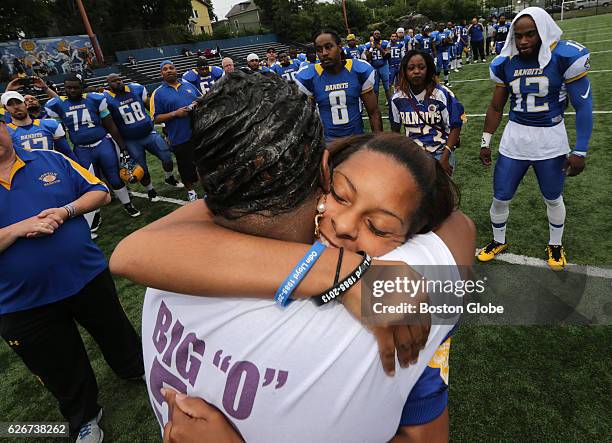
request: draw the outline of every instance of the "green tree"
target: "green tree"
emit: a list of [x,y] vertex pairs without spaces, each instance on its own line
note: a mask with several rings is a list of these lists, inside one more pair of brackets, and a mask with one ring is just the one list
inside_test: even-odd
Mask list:
[[2,25],[0,28],[0,40],[10,40],[22,37],[42,37],[47,35],[44,24],[49,22],[52,17],[50,12],[52,0],[31,0],[27,1],[19,0],[2,0],[0,3],[0,14]]

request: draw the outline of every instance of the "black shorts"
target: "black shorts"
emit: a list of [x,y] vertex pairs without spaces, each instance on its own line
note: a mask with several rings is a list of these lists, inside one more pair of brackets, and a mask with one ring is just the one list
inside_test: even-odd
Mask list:
[[195,151],[195,144],[191,139],[189,141],[181,144],[173,145],[172,148],[176,158],[179,174],[183,183],[198,183],[198,176],[196,171],[194,149]]

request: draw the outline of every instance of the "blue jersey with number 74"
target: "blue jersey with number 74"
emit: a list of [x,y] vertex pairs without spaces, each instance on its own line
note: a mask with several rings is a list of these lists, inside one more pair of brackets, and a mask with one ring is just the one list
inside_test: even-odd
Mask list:
[[344,67],[339,74],[333,74],[323,69],[322,65],[318,64],[309,65],[300,70],[296,76],[296,82],[302,91],[314,99],[317,104],[327,141],[337,138],[363,133],[363,123],[359,106],[359,102],[361,95],[372,90],[375,76],[375,72],[371,65],[364,61],[357,59],[346,59]]
[[577,42],[560,40],[552,50],[551,59],[545,67],[540,69],[538,59],[527,59],[516,56],[511,58],[502,56],[495,57],[490,66],[490,78],[501,87],[505,87],[508,91],[510,96],[510,106],[509,119],[522,125],[540,127],[550,127],[559,124],[563,119],[567,95],[564,85],[586,76],[590,67],[588,49]]
[[48,101],[45,105],[45,109],[50,117],[59,118],[68,130],[70,137],[74,145],[89,145],[97,142],[107,135],[107,131],[102,125],[101,120],[109,114],[105,97],[103,94],[95,93],[88,93],[78,100],[74,101],[70,100],[66,97],[56,97]]

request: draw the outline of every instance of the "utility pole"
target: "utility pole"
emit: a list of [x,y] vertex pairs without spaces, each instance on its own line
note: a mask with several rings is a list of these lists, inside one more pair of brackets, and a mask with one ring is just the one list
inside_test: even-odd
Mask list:
[[89,37],[91,42],[99,65],[104,65],[104,56],[91,27],[85,8],[81,0],[75,0],[81,16],[86,32]]
[[347,35],[350,34],[350,30],[348,24],[347,14],[346,9],[346,0],[342,0],[342,4],[343,14]]

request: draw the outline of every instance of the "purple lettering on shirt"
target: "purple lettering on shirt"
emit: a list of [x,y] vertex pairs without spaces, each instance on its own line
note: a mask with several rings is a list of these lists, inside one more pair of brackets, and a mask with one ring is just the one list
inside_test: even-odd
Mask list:
[[172,314],[164,302],[162,301],[160,305],[156,322],[153,332],[153,342],[158,352],[162,353],[165,348],[167,343],[166,332],[169,330],[172,323]]
[[154,404],[156,416],[161,424],[163,424],[161,413],[161,405],[166,401],[160,391],[162,387],[169,387],[181,393],[186,393],[187,389],[187,385],[184,383],[177,377],[160,364],[157,358],[155,358],[152,364],[149,379],[150,390],[157,403],[158,404]]
[[165,352],[162,360],[167,366],[171,366],[172,356],[183,334],[184,330],[183,326],[177,318],[177,320],[172,328],[171,339],[170,343]]
[[[248,418],[251,413],[254,403],[259,383],[260,376],[258,368],[252,363],[248,361],[240,361],[235,363],[229,371],[223,397],[223,405],[226,412],[234,418],[242,420]],[[243,375],[244,379],[238,401],[236,406],[236,399]]]
[[[201,364],[201,359],[193,354],[197,354],[201,357],[204,355],[205,347],[204,341],[198,339],[194,333],[189,333],[181,343],[176,352],[176,362],[177,370],[182,377],[188,380],[191,385],[194,386]],[[194,352],[190,353],[190,345],[193,351]]]

